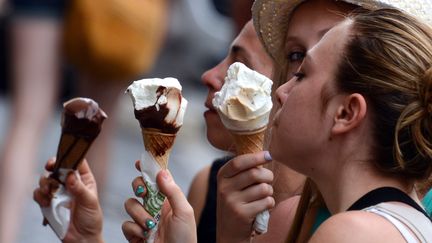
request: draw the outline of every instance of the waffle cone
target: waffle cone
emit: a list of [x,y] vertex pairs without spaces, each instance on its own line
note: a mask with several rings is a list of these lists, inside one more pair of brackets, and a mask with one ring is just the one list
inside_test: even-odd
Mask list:
[[92,141],[87,140],[82,137],[67,133],[62,133],[61,135],[57,152],[56,163],[54,167],[54,172],[61,168],[70,169],[76,169],[83,159],[89,148],[92,142]]
[[149,152],[155,159],[162,169],[168,169],[168,164],[169,156],[176,137],[176,134],[163,133],[158,130],[152,129],[142,129],[142,133],[144,144],[145,150]]
[[253,153],[260,151],[262,151],[263,147],[264,139],[265,132],[267,127],[265,125],[264,127],[253,131],[243,132],[235,131],[231,131],[231,133],[234,139],[237,154],[240,155],[242,154]]

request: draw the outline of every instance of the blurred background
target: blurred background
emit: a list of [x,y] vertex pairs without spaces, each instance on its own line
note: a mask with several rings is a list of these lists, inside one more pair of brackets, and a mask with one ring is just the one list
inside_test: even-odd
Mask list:
[[[51,229],[42,225],[42,217],[39,207],[32,199],[32,192],[44,170],[43,166],[48,158],[55,156],[60,135],[60,120],[62,103],[72,97],[85,96],[95,99],[110,117],[104,125],[104,130],[92,148],[95,152],[89,156],[100,181],[101,199],[105,218],[104,233],[106,242],[125,242],[121,229],[122,222],[128,218],[124,211],[123,202],[133,195],[130,183],[138,174],[134,167],[134,161],[139,159],[144,147],[138,122],[134,119],[132,101],[123,92],[132,81],[143,78],[160,77],[176,77],[183,86],[183,95],[190,101],[184,123],[178,135],[170,160],[170,169],[183,191],[187,193],[192,179],[198,171],[224,153],[213,148],[206,140],[203,114],[207,90],[200,80],[201,74],[219,62],[226,54],[230,42],[250,16],[235,13],[240,7],[243,12],[249,13],[252,0],[166,0],[130,1],[130,6],[114,5],[128,1],[112,0],[71,0],[67,2],[56,0],[0,0],[0,172],[2,188],[0,206],[4,208],[0,216],[2,228],[12,224],[9,238],[14,240],[9,242],[54,242],[58,241]],[[85,45],[81,42],[109,43],[107,49],[112,50],[129,38],[129,42],[120,54],[114,53],[113,62],[106,63],[102,52],[93,51],[99,46]],[[120,31],[110,35],[96,32],[91,40],[79,39],[90,32],[96,23],[107,24]],[[119,9],[138,9],[136,15],[152,9],[150,16],[138,16],[134,19],[122,19]],[[134,38],[133,33],[122,28],[126,23],[135,23],[135,31],[143,31],[142,48],[136,49],[131,48],[142,40]],[[98,10],[96,16],[85,16],[79,11],[85,3],[93,2]],[[100,14],[111,9],[103,4],[113,4],[116,11],[105,16]],[[131,52],[142,56],[135,59],[125,50],[130,47]],[[144,6],[143,2],[150,2],[152,6]],[[122,62],[115,64],[115,58],[119,58]],[[16,210],[7,210],[12,204]],[[15,200],[6,200],[9,196]]]

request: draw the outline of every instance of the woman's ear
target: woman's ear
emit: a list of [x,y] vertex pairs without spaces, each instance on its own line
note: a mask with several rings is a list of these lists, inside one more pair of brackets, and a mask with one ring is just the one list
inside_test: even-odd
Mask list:
[[345,133],[350,131],[360,125],[366,116],[367,106],[365,98],[361,94],[355,93],[346,97],[343,102],[337,109],[334,119],[334,124],[331,131],[334,135]]

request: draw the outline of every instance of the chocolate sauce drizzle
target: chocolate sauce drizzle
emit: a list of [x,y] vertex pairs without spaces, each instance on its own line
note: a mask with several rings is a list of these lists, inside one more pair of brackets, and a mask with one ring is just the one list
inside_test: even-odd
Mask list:
[[[139,121],[141,128],[152,128],[160,130],[162,133],[166,133],[173,134],[177,133],[180,127],[173,123],[166,123],[165,119],[169,112],[167,105],[167,103],[163,104],[158,104],[159,99],[163,95],[167,96],[169,102],[170,92],[178,91],[173,89],[169,90],[165,87],[159,86],[157,90],[157,98],[154,105],[140,110],[134,110],[135,118]],[[179,91],[172,94],[178,96],[178,103],[181,104],[182,97]]]

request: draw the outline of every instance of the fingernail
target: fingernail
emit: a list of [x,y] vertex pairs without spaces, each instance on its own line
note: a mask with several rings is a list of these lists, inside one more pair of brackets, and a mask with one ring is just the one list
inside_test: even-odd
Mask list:
[[135,195],[138,196],[140,196],[143,192],[144,194],[144,187],[140,185],[136,188]]
[[167,170],[163,170],[159,173],[161,173],[162,179],[167,180],[171,179],[170,178],[170,176]]
[[143,235],[146,239],[147,238],[149,233],[146,229],[143,233]]
[[146,223],[147,228],[151,230],[152,229],[156,226],[156,223],[151,219],[147,219],[145,223]]
[[264,151],[264,159],[267,161],[272,161],[272,158],[269,152],[270,151]]

